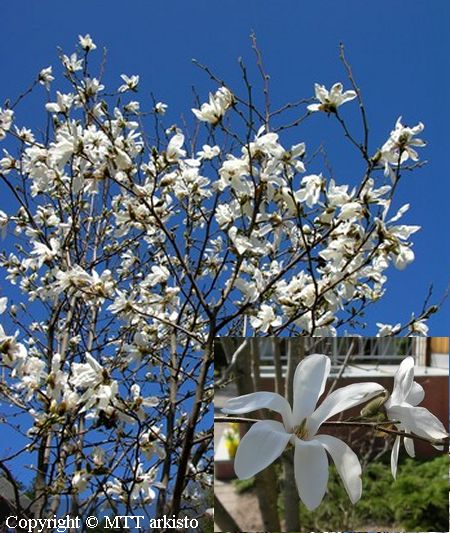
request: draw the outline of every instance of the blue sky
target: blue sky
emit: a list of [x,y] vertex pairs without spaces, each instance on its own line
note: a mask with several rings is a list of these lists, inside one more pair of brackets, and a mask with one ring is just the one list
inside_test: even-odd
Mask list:
[[[407,124],[425,123],[426,128],[422,136],[429,144],[420,154],[430,162],[427,167],[403,178],[397,203],[412,203],[404,223],[420,224],[424,229],[414,237],[416,260],[405,272],[390,271],[387,297],[367,316],[370,321],[394,322],[407,319],[411,310],[419,311],[430,283],[434,284],[436,299],[442,295],[449,281],[449,260],[448,203],[450,187],[447,174],[450,139],[446,120],[450,117],[448,56],[449,52],[450,3],[446,0],[420,1],[379,0],[375,2],[347,1],[288,1],[246,0],[156,1],[80,0],[76,2],[15,0],[2,3],[2,40],[0,46],[0,66],[2,74],[0,102],[23,91],[41,68],[56,63],[56,46],[71,52],[79,34],[91,33],[98,46],[108,48],[108,80],[119,86],[119,74],[141,74],[140,101],[145,102],[151,91],[170,106],[169,118],[175,122],[182,112],[190,118],[193,84],[203,97],[213,87],[205,75],[191,64],[192,57],[207,64],[233,87],[239,85],[240,76],[237,61],[240,55],[250,66],[253,59],[249,38],[250,31],[255,30],[270,75],[274,106],[312,94],[313,83],[317,81],[327,85],[346,78],[338,57],[338,45],[342,40],[365,99],[371,125],[372,147],[383,142],[400,114]],[[324,117],[318,117],[311,134],[326,143],[340,182],[356,180],[356,171],[350,150],[337,151],[332,143],[338,128]],[[430,321],[430,335],[446,335],[450,305],[448,301],[440,313]],[[21,108],[22,124],[42,125],[43,112],[36,109],[32,100]],[[303,140],[304,134],[300,129],[294,138],[298,142]],[[367,334],[374,333],[375,328],[368,328]]]

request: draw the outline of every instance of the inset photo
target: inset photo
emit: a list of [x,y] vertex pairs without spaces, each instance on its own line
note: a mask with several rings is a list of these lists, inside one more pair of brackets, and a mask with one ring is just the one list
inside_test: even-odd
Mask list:
[[448,459],[449,383],[449,339],[445,337],[290,337],[226,337],[216,339],[214,351],[215,373],[214,445],[215,486],[214,509],[215,531],[380,531],[391,532],[400,531],[443,532],[449,530],[449,463]]

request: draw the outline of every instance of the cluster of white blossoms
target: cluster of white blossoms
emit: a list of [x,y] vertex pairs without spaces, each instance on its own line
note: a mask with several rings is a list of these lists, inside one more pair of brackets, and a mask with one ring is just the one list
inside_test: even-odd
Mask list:
[[[210,94],[208,101],[191,110],[198,134],[192,135],[188,126],[165,123],[167,105],[161,102],[138,103],[134,98],[139,90],[140,76],[123,74],[117,90],[106,89],[101,65],[97,75],[91,73],[96,47],[90,35],[80,36],[78,52],[60,55],[65,84],[55,88],[57,73],[50,65],[41,70],[32,90],[45,90],[46,132],[21,126],[20,106],[0,108],[1,175],[8,199],[0,212],[0,234],[6,244],[0,255],[0,263],[20,302],[8,307],[9,325],[0,328],[0,357],[12,387],[14,402],[33,416],[33,447],[46,431],[72,443],[62,447],[64,460],[79,453],[73,441],[82,419],[89,429],[113,430],[120,424],[134,425],[134,440],[143,444],[131,471],[142,465],[143,475],[165,459],[166,446],[180,447],[187,421],[191,415],[197,424],[208,415],[212,377],[211,357],[202,356],[215,338],[245,324],[257,335],[293,332],[305,335],[335,335],[384,294],[388,266],[404,269],[414,258],[410,237],[420,227],[398,223],[408,205],[390,214],[396,187],[385,181],[384,168],[393,170],[397,181],[406,159],[418,159],[414,147],[423,145],[413,137],[422,129],[403,126],[399,121],[357,186],[346,185],[319,167],[304,139],[289,143],[225,85]],[[356,97],[337,83],[329,90],[316,85],[318,103],[308,110],[331,112]],[[189,475],[191,486],[208,486],[210,472],[197,461]],[[71,483],[81,491],[89,473],[86,464],[75,471]],[[200,385],[204,399],[192,416],[190,389]],[[175,436],[168,442],[159,423],[170,416]],[[177,399],[168,408],[170,382],[179,380],[187,384],[176,388]],[[427,333],[421,317],[409,325],[411,334]],[[380,332],[391,335],[397,327],[381,324]],[[161,387],[161,398],[156,402],[152,385]],[[120,479],[107,490],[118,495]],[[138,493],[150,498],[151,492],[141,487]],[[122,449],[131,449],[126,438],[121,440]]]
[[8,109],[3,109],[3,111],[0,107],[0,140],[4,139],[6,135],[6,134],[10,129],[12,125],[13,120],[13,116],[14,114],[12,110]]
[[125,503],[130,499],[134,501],[139,499],[143,503],[150,503],[155,499],[156,495],[153,487],[158,484],[155,481],[157,473],[153,467],[145,473],[141,464],[137,464],[135,479],[131,483],[131,488],[127,487],[121,480],[108,481],[107,483],[106,490],[108,495],[118,499]]
[[[325,388],[330,371],[330,358],[321,354],[314,354],[304,358],[297,367],[293,383],[294,400],[292,409],[285,398],[273,392],[257,392],[228,400],[222,411],[228,414],[243,414],[265,408],[277,412],[283,421],[263,420],[255,423],[241,440],[235,459],[235,472],[240,479],[250,478],[268,466],[280,456],[288,445],[294,445],[294,472],[299,495],[303,503],[311,510],[319,506],[326,492],[328,477],[328,454],[333,461],[353,505],[361,498],[362,491],[361,466],[357,456],[347,444],[334,436],[317,433],[322,424],[334,416],[350,408],[355,407],[387,392],[382,385],[373,382],[355,383],[336,390],[327,396],[318,407],[316,405]],[[442,423],[424,407],[417,407],[424,397],[424,390],[414,379],[414,361],[412,357],[406,357],[395,374],[393,391],[384,404],[387,419],[391,421],[399,432],[416,435],[436,442],[436,446],[449,435]],[[415,456],[413,438],[397,435],[391,455],[392,476],[396,477],[400,441],[404,441],[406,451],[411,457]]]
[[[49,370],[43,358],[39,357],[36,348],[27,348],[24,344],[17,341],[17,334],[8,337],[0,324],[0,352],[4,367],[12,370],[12,376],[20,378],[17,388],[26,390],[26,399],[29,400],[36,396],[44,397],[50,402],[48,413],[44,415],[35,414],[37,422],[31,430],[31,435],[40,429],[43,423],[50,421],[57,423],[62,422],[56,415],[61,415],[63,421],[66,414],[88,413],[88,418],[97,418],[100,413],[104,417],[115,418],[130,423],[145,419],[145,409],[159,405],[160,401],[155,397],[142,397],[140,386],[136,382],[131,386],[129,398],[123,398],[119,393],[119,382],[111,378],[108,366],[100,364],[89,352],[85,353],[86,363],[73,362],[69,365],[62,361],[59,352],[53,355]],[[6,305],[5,299],[0,299],[0,311],[4,312]]]
[[[391,185],[378,183],[374,177],[366,177],[359,188],[340,185],[323,174],[308,174],[305,163],[306,145],[301,142],[287,148],[282,145],[279,136],[262,126],[251,141],[237,153],[222,153],[218,146],[205,145],[195,154],[188,153],[184,135],[176,126],[168,130],[166,149],[146,151],[137,112],[115,107],[110,114],[100,94],[104,88],[95,78],[85,78],[76,83],[72,93],[57,93],[57,100],[46,104],[55,125],[54,140],[46,144],[39,143],[31,134],[23,140],[24,148],[20,162],[5,151],[0,167],[5,176],[20,169],[26,178],[33,196],[43,195],[64,200],[70,190],[88,204],[99,191],[99,185],[111,181],[119,186],[111,199],[109,226],[104,230],[112,239],[112,249],[119,249],[128,236],[141,232],[150,248],[158,251],[153,256],[154,268],[164,271],[164,277],[149,276],[138,286],[125,290],[111,276],[109,270],[90,272],[67,259],[64,245],[78,222],[69,211],[62,219],[51,202],[40,206],[33,222],[23,209],[8,219],[29,238],[30,248],[23,259],[12,253],[2,261],[12,280],[22,276],[22,286],[32,298],[53,298],[56,292],[67,291],[97,301],[110,300],[110,310],[124,317],[139,307],[152,316],[164,335],[166,322],[176,321],[180,287],[175,275],[181,252],[172,249],[172,258],[161,252],[160,245],[172,235],[177,239],[178,222],[186,215],[193,223],[192,240],[197,240],[197,232],[209,228],[208,246],[203,249],[202,268],[197,270],[199,287],[217,280],[225,287],[222,301],[233,299],[238,307],[245,307],[256,332],[274,332],[288,323],[307,333],[317,335],[335,335],[340,312],[350,302],[374,302],[383,295],[387,269],[391,263],[401,270],[414,260],[410,237],[420,226],[396,224],[410,206],[404,205],[394,217],[388,218],[393,192]],[[422,146],[423,142],[413,137],[424,127],[407,128],[399,122],[376,156],[377,164],[391,172],[409,158],[417,160],[418,155],[411,146]],[[222,87],[194,112],[198,119],[215,125],[234,103],[234,97],[227,87]],[[316,83],[316,96],[321,103],[308,106],[311,111],[328,111],[356,98],[355,91],[344,91],[338,82],[329,91]],[[136,90],[138,78],[122,76],[125,82],[118,90]],[[74,117],[82,110],[89,116],[84,124]],[[133,260],[133,250],[128,250],[126,263]],[[81,45],[93,49],[88,38]],[[3,131],[12,126],[3,120]],[[39,276],[38,272],[44,265],[49,267]],[[210,175],[213,168],[217,169],[217,178]],[[228,266],[232,255],[236,266]],[[80,68],[84,59],[75,59]],[[199,326],[187,323],[188,330]]]

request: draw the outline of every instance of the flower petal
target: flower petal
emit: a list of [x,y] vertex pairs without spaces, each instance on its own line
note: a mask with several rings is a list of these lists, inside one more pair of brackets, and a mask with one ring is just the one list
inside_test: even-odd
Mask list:
[[326,102],[328,100],[329,94],[328,90],[326,89],[324,85],[321,85],[317,83],[315,83],[315,97],[322,103]]
[[336,414],[365,402],[380,394],[384,389],[382,385],[372,382],[356,383],[337,389],[329,395],[308,419],[307,428],[310,436],[314,435],[322,423]]
[[294,470],[296,483],[300,498],[305,505],[309,510],[313,510],[319,506],[325,494],[328,480],[328,461],[325,450],[322,444],[315,440],[305,441],[295,438]]
[[406,437],[404,437],[404,445],[407,452],[410,457],[414,458],[415,456],[415,452],[414,443],[413,439]]
[[357,456],[351,448],[346,443],[339,439],[330,435],[319,435],[314,438],[321,442],[333,460],[334,463],[352,503],[354,504],[361,498],[362,490],[362,482],[361,478],[362,472],[361,466]]
[[390,420],[399,420],[408,431],[422,437],[439,440],[447,437],[448,434],[445,428],[438,418],[425,408],[421,407],[414,407],[407,404],[395,405],[386,410]]
[[340,99],[342,95],[343,87],[342,83],[338,82],[337,81],[331,88],[329,92],[329,99],[330,101],[335,103],[340,100]]
[[411,390],[414,377],[414,357],[408,356],[401,363],[394,377],[394,385],[393,392],[389,400],[388,405],[398,405],[405,401]]
[[268,466],[280,456],[292,436],[290,433],[287,433],[284,427],[280,422],[268,420],[264,420],[254,424],[241,440],[236,454],[234,466],[236,474],[239,479],[247,479],[253,476]]
[[341,96],[341,104],[352,100],[356,98],[357,97],[357,93],[355,91],[351,90],[346,90]]
[[330,371],[330,358],[322,354],[315,354],[305,357],[298,365],[295,372],[293,384],[294,389],[293,420],[294,424],[299,424],[314,411],[316,405],[319,398],[325,389],[326,381]]
[[405,401],[411,405],[416,406],[422,402],[424,398],[425,394],[423,387],[418,383],[417,382],[413,382],[411,388],[411,389]]
[[227,401],[222,411],[228,414],[243,414],[265,408],[278,412],[282,417],[287,430],[291,428],[291,408],[287,400],[277,393],[263,391],[261,392],[257,392],[233,398]]
[[399,450],[401,437],[397,436],[394,442],[393,448],[391,454],[391,472],[394,479],[396,479],[396,477],[398,461]]

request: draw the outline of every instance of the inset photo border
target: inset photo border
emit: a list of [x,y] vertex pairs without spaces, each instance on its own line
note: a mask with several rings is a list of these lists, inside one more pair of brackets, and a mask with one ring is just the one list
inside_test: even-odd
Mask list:
[[448,501],[449,337],[379,337],[289,338],[263,337],[257,338],[226,337],[215,340],[215,457],[215,531],[390,531],[448,531],[449,506]]

